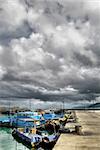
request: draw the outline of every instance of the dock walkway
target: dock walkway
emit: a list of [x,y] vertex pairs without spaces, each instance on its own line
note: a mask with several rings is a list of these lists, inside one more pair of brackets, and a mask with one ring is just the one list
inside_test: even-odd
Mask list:
[[86,111],[76,111],[76,115],[78,119],[78,121],[82,127],[83,134],[82,135],[66,134],[61,134],[54,148],[52,149],[55,150],[100,150],[100,111],[90,111],[84,110]]

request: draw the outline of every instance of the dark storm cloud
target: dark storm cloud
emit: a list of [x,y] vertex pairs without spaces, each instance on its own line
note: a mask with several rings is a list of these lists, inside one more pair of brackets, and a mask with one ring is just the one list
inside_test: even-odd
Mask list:
[[92,67],[93,66],[93,62],[90,60],[92,59],[82,54],[76,52],[75,54],[74,52],[74,55],[73,60],[74,58],[76,62],[80,64],[81,67],[81,65],[84,66],[88,67],[88,66]]
[[100,4],[99,0],[94,1],[90,0],[79,0],[75,1],[63,0],[62,1],[58,0],[27,0],[14,0],[16,1],[10,0],[5,1],[1,0],[0,3],[0,96],[5,97],[10,96],[15,97],[34,98],[46,100],[50,100],[54,101],[58,99],[61,101],[65,100],[66,101],[88,100],[99,99],[100,83],[100,66],[99,68],[100,60]]
[[2,32],[0,35],[0,44],[5,45],[9,45],[9,43],[12,39],[24,37],[28,38],[31,33],[36,31],[33,29],[31,29],[31,28],[27,22],[23,22],[23,24],[14,31],[10,32],[12,31],[5,32],[5,30],[3,34]]
[[[75,88],[79,89],[80,93],[85,93],[83,94],[87,93],[85,94],[91,94],[89,93],[95,94],[100,93],[100,80],[95,77],[93,78],[89,77],[91,78],[87,78],[85,79],[85,83],[84,85],[84,81],[80,81],[79,84],[78,82],[76,86],[75,84]],[[87,81],[87,82],[86,83],[86,81]],[[80,85],[81,85],[81,86],[80,87]]]

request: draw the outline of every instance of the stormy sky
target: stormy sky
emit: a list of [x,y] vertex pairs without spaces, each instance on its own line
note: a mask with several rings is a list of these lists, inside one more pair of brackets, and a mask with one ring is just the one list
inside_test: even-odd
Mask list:
[[60,101],[72,101],[74,102],[78,100],[84,101],[85,100],[100,100],[100,0],[0,0],[0,97],[3,98],[7,97],[28,98],[33,98],[45,100]]

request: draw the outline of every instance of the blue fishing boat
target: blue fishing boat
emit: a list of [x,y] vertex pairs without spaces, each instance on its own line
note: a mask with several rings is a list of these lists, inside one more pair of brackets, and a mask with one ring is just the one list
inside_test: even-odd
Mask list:
[[38,114],[38,112],[33,112],[27,111],[29,112],[18,112],[15,117],[14,116],[11,120],[11,123],[13,127],[23,127],[27,126],[34,127],[34,121],[36,121],[38,125],[39,123],[41,125],[46,123],[46,121],[51,120],[56,120],[63,117],[63,115],[62,114],[58,115],[59,114],[50,113]]
[[30,148],[33,147],[34,147],[39,144],[42,140],[42,137],[40,135],[36,134],[36,129],[32,128],[33,129],[25,128],[17,128],[19,129],[14,129],[12,132],[12,136],[19,142],[20,142]]
[[55,120],[61,118],[63,118],[63,114],[59,114],[51,113],[45,113],[44,115],[43,113],[43,118],[46,120]]
[[11,118],[11,123],[13,127],[26,127],[26,126],[30,127],[34,127],[34,122],[35,124],[36,125],[40,125],[45,123],[45,121],[43,117],[41,117],[43,116],[37,113],[39,112],[20,112],[18,113],[17,113],[15,117]]
[[7,115],[7,117],[0,117],[0,127],[9,127],[10,125],[10,119]]
[[35,124],[36,126],[44,124],[49,120],[59,120],[59,118],[63,118],[63,114],[57,115],[59,114],[52,113],[48,113],[40,114],[37,112],[25,111],[27,112],[19,112],[14,115],[15,116],[10,115],[4,118],[1,118],[0,121],[0,126],[9,127],[13,127],[11,128],[17,127],[15,128],[22,127],[26,127],[26,126],[30,127],[34,127],[34,122],[36,122]]
[[12,133],[12,136],[18,141],[19,141],[25,145],[30,148],[37,148],[41,147],[43,148],[50,147],[48,148],[53,147],[57,140],[59,136],[59,133],[54,133],[50,134],[45,130],[41,130],[34,128],[29,129],[31,128],[17,128],[19,129],[14,129]]

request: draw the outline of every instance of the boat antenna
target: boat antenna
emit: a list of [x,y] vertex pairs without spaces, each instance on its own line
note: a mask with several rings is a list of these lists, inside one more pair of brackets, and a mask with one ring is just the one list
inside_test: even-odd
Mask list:
[[64,100],[63,102],[63,115],[64,113]]
[[29,108],[31,111],[31,99],[29,99]]
[[10,113],[11,109],[10,111],[11,103],[9,99],[9,113],[8,114],[10,119]]

